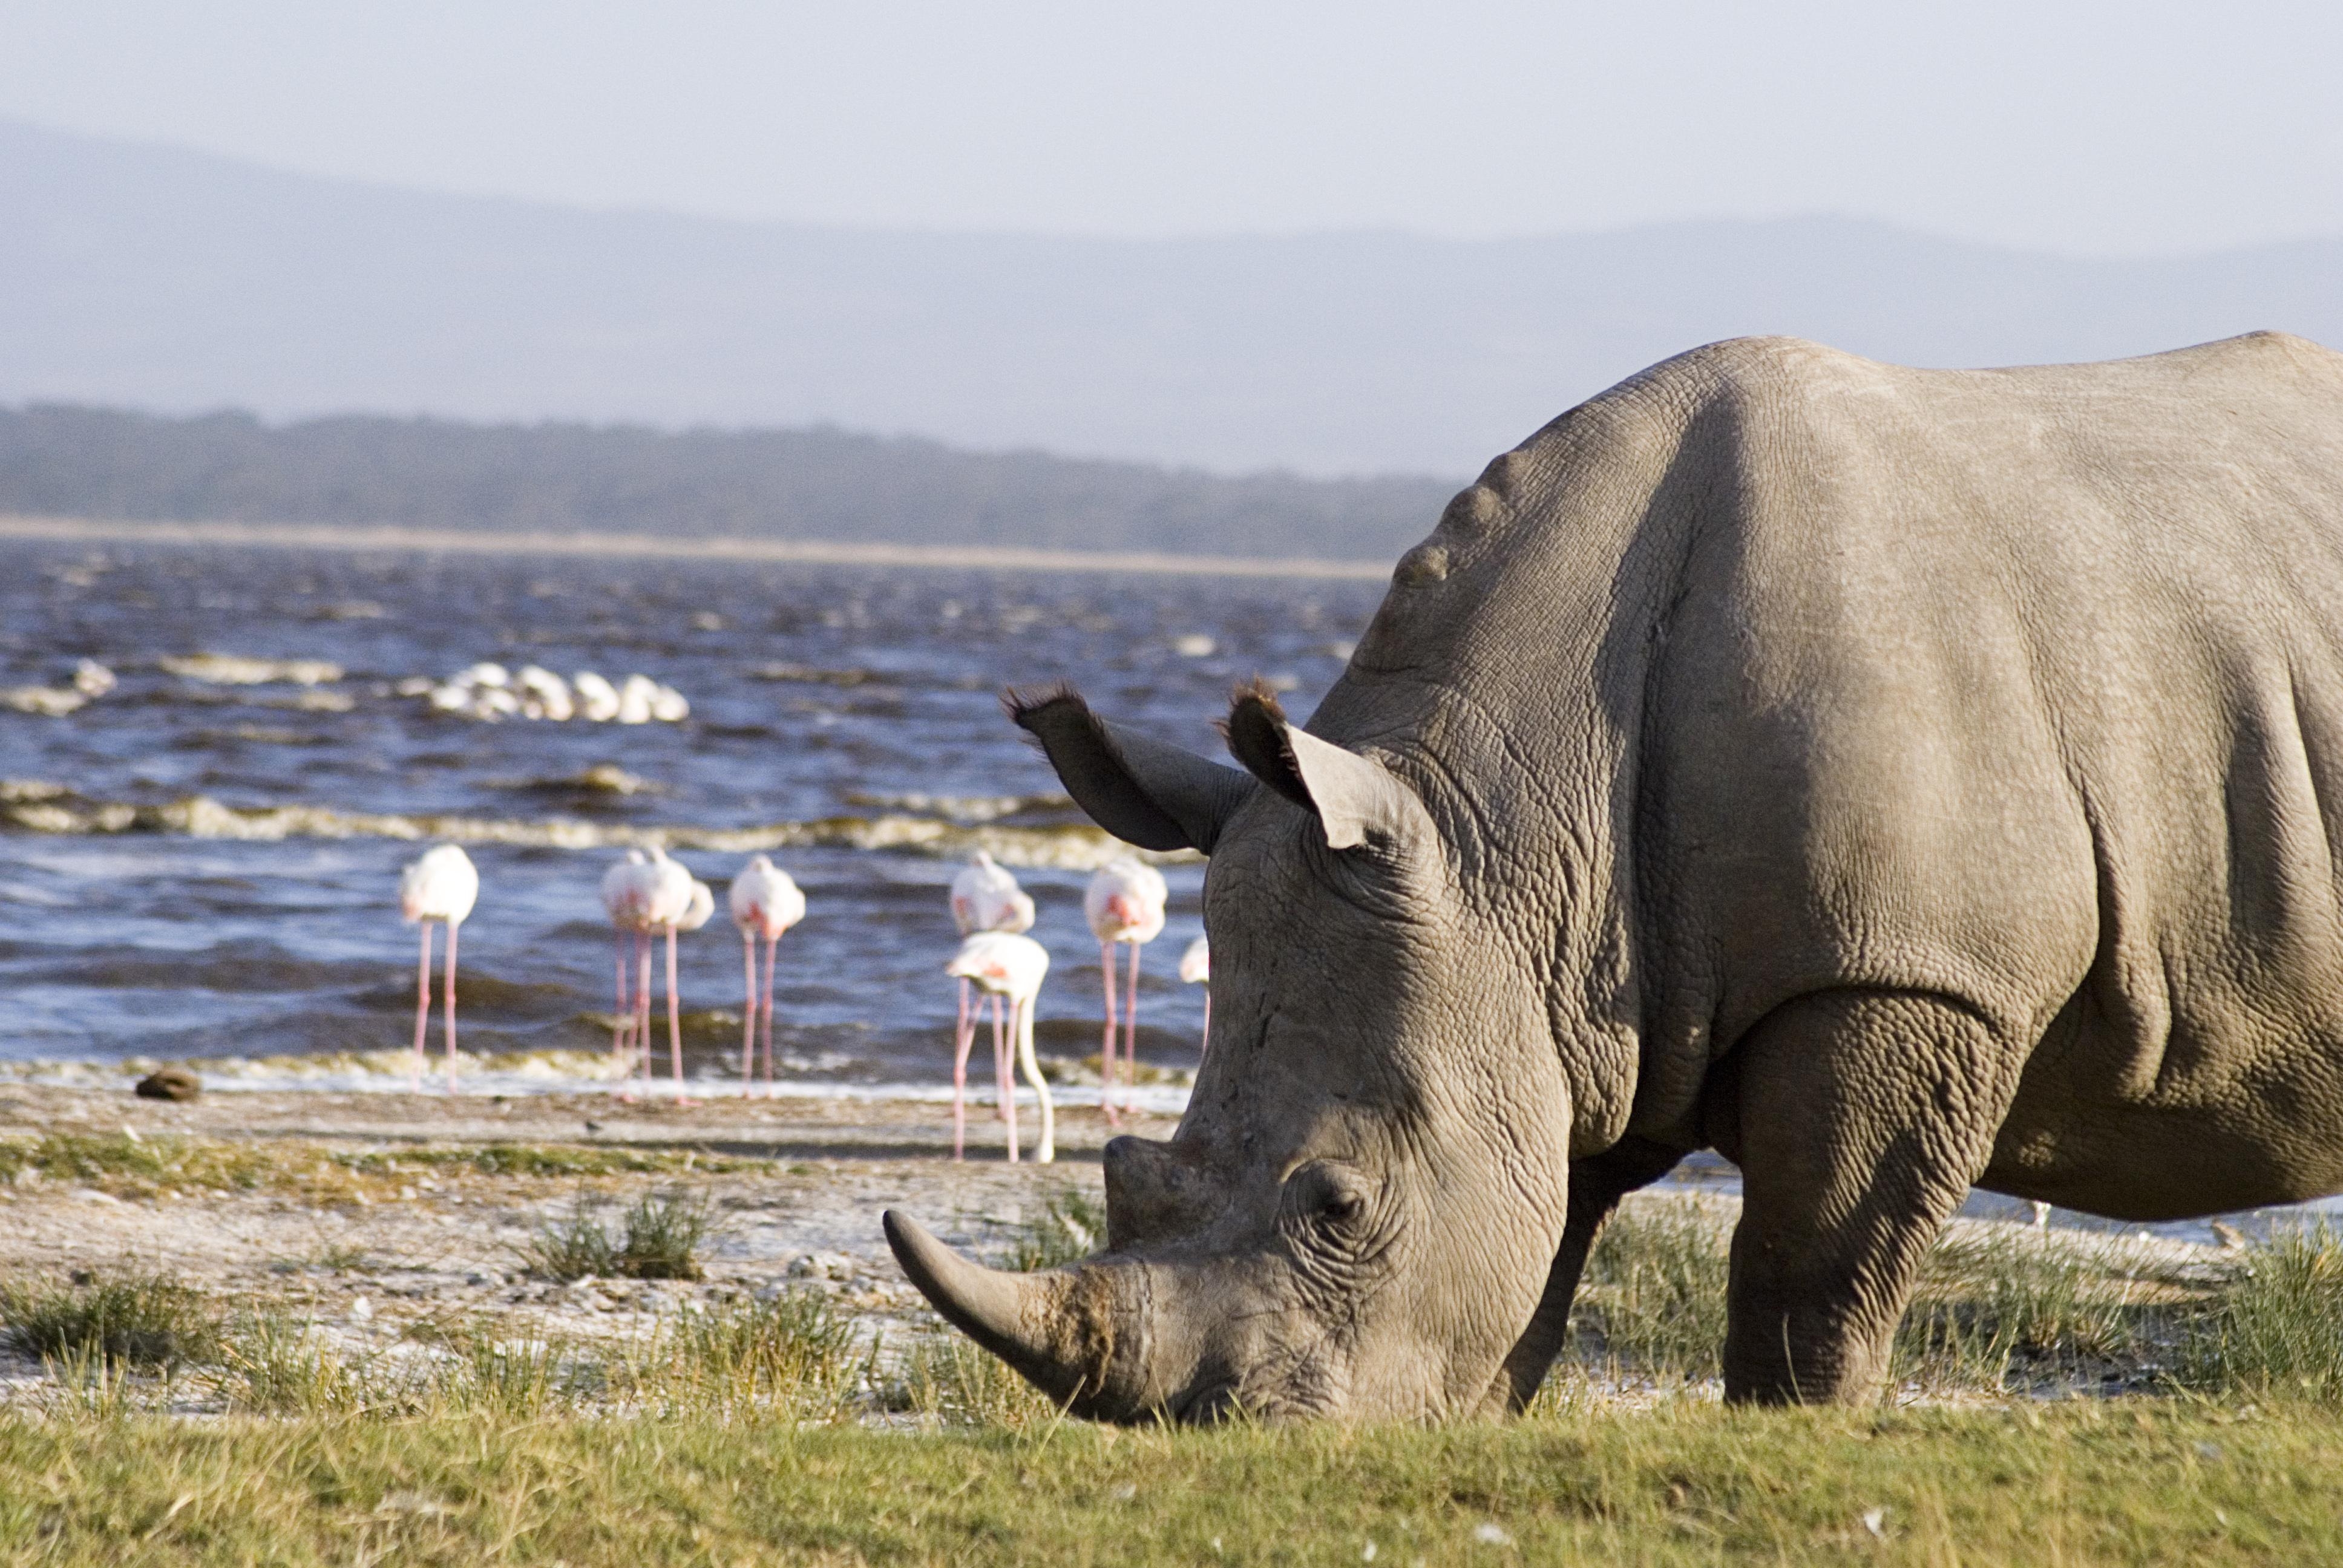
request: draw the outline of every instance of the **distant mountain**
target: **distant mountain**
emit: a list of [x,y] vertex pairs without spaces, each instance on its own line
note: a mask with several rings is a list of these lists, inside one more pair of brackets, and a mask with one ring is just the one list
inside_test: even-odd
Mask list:
[[1453,487],[1407,477],[1322,481],[1276,474],[1232,477],[1135,464],[955,451],[920,438],[860,437],[832,430],[665,433],[638,427],[498,426],[350,415],[270,427],[244,413],[176,418],[85,407],[42,405],[0,412],[0,513],[124,519],[213,519],[700,536],[1387,560],[1427,533]]
[[1988,364],[2116,357],[2271,327],[2343,344],[2343,238],[2193,256],[2091,261],[2014,253],[1844,218],[1674,224],[1606,234],[1462,243],[1374,233],[1137,242],[761,226],[432,195],[273,172],[225,159],[0,125],[0,401],[50,399],[190,411],[232,405],[279,417],[357,409],[468,417],[854,428],[919,435],[978,448],[1033,447],[1216,468],[1465,476],[1561,410],[1648,363],[1703,341],[1748,332],[1788,332],[1907,364]]

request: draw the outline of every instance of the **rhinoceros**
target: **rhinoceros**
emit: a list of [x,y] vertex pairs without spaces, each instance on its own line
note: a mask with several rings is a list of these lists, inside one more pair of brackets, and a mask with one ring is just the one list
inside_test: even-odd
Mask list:
[[1670,359],[1572,410],[1489,466],[1399,565],[1371,628],[1305,729],[1262,689],[1239,691],[1224,725],[1233,769],[1105,722],[1062,687],[1012,699],[1077,803],[1133,845],[1204,851],[1214,1040],[1174,1137],[1107,1145],[1105,1250],[1073,1267],[1025,1276],[981,1269],[897,1213],[884,1222],[900,1263],[944,1316],[1077,1413],[1109,1420],[1329,1415],[1413,1418],[1521,1407],[1556,1356],[1584,1259],[1617,1201],[1704,1147],[1740,1168],[1745,1201],[1731,1244],[1725,1392],[1736,1402],[1875,1398],[1917,1264],[1971,1186],[2128,1221],[2162,1221],[2337,1192],[2343,1165],[2343,355],[2264,334],[2110,364],[1976,371],[1910,370],[1787,339],[1732,340]]

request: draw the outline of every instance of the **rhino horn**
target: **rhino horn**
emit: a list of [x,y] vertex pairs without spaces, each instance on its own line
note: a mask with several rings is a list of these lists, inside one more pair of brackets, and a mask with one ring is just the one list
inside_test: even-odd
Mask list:
[[881,1218],[889,1245],[909,1278],[942,1316],[1054,1400],[1082,1415],[1114,1421],[1139,1414],[1134,1364],[1141,1349],[1137,1315],[1118,1276],[1128,1271],[1091,1265],[1025,1274],[991,1270],[965,1259],[909,1217],[889,1210]]
[[1222,730],[1232,753],[1261,782],[1318,817],[1331,849],[1353,849],[1373,838],[1398,841],[1429,824],[1421,801],[1399,778],[1375,760],[1314,736],[1290,722],[1273,693],[1258,682],[1239,689]]
[[1101,719],[1071,687],[1059,685],[1040,691],[1008,690],[1002,700],[1012,720],[1038,739],[1071,798],[1098,825],[1124,841],[1156,851],[1192,848],[1209,855],[1227,819],[1253,790],[1245,773]]

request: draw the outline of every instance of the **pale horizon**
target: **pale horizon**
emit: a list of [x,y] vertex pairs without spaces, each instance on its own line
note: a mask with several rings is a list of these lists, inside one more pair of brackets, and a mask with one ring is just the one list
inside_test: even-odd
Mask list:
[[372,14],[246,1],[193,6],[120,1],[0,18],[0,116],[77,135],[184,148],[334,179],[582,207],[829,228],[1140,239],[1393,232],[1450,240],[1606,233],[1670,222],[1846,216],[1965,242],[2071,256],[2171,256],[2343,234],[2343,100],[2327,77],[2343,50],[2343,12],[2310,3],[2266,4],[2210,15],[2186,5],[1994,4],[1933,17],[1811,0],[1758,15],[1719,0],[1632,15],[1522,5],[1191,7],[1167,17],[1031,2],[970,10],[927,3],[839,9],[724,0],[679,11],[642,4],[423,5]]

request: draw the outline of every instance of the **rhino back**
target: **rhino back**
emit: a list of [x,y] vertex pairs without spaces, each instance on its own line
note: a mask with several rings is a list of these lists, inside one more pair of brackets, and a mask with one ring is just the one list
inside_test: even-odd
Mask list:
[[1491,467],[1396,572],[1392,596],[1312,727],[1411,765],[1448,822],[1461,864],[1533,953],[1564,1058],[1579,1057],[1609,1131],[1680,1125],[1710,1064],[1774,1007],[1825,987],[1872,986],[1950,994],[2026,1041],[2081,1008],[2069,1068],[2121,1098],[2198,1105],[2280,1070],[2323,1094],[2343,1039],[2343,933],[2334,844],[2343,789],[2343,357],[2298,339],[2261,335],[2133,361],[2000,371],[1912,371],[1779,338],[1720,344],[1663,365],[1568,415]]

